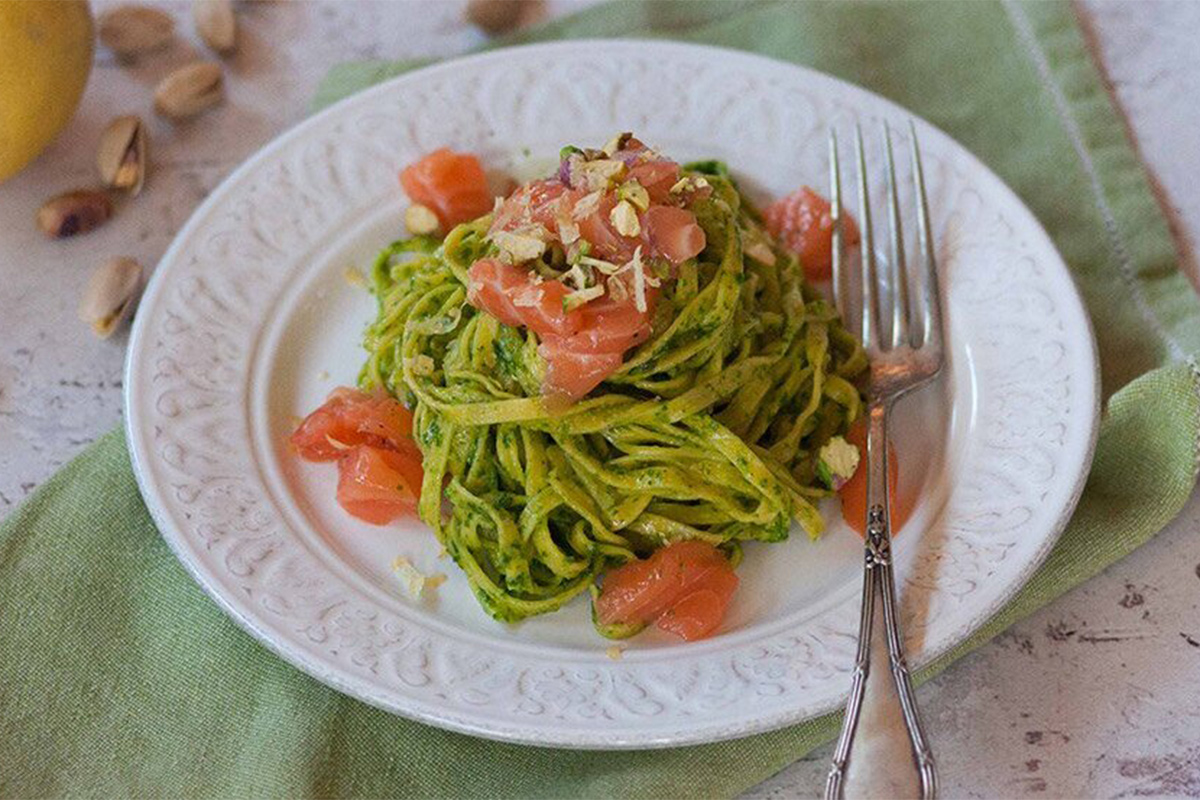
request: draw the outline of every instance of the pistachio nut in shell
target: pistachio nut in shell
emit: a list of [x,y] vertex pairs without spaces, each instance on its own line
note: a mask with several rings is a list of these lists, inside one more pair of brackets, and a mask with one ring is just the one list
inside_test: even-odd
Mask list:
[[228,53],[235,49],[237,38],[237,21],[231,0],[193,0],[193,18],[198,33],[208,46],[218,53]]
[[174,21],[170,15],[159,9],[144,5],[128,4],[110,9],[100,14],[98,20],[98,34],[101,42],[121,58],[128,59],[163,48],[170,42],[174,31]]
[[155,110],[161,115],[173,120],[182,120],[198,114],[220,102],[224,97],[223,75],[220,65],[213,62],[195,62],[173,71],[159,83],[154,94]]
[[80,189],[61,194],[47,201],[37,212],[36,219],[39,228],[47,235],[53,238],[63,238],[88,232],[107,221],[111,216],[114,209],[107,192],[89,189]]
[[466,16],[469,21],[493,36],[513,30],[519,23],[523,12],[523,7],[528,4],[526,0],[470,0],[466,10]]
[[136,196],[140,191],[144,182],[148,155],[148,136],[146,127],[139,116],[125,115],[112,120],[101,135],[97,155],[97,166],[102,182],[109,187],[125,190]]
[[125,322],[131,315],[143,286],[141,265],[134,259],[123,257],[109,259],[94,271],[77,308],[79,318],[90,325],[94,333],[101,338],[107,338]]

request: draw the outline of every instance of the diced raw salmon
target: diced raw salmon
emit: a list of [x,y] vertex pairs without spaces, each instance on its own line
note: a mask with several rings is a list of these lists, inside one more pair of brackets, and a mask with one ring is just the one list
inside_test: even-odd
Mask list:
[[337,501],[348,513],[369,523],[383,525],[403,515],[415,515],[423,477],[420,461],[405,453],[361,444],[346,452],[338,462],[339,478],[337,490]]
[[738,584],[738,578],[723,553],[711,544],[697,541],[679,541],[660,549],[649,558],[630,563],[604,574],[600,595],[595,600],[596,618],[603,625],[632,625],[656,622],[662,628],[687,640],[703,638],[715,631],[722,621],[729,602]]
[[444,231],[485,214],[491,210],[493,202],[487,179],[479,159],[472,154],[458,153],[441,147],[405,168],[400,175],[400,181],[405,191],[413,201],[429,207],[436,215]]
[[608,295],[571,311],[564,311],[563,299],[569,291],[563,283],[538,279],[533,271],[483,258],[469,269],[468,301],[506,324],[535,331],[541,339],[539,352],[548,364],[543,390],[546,395],[572,401],[585,395],[621,366],[623,353],[650,336],[650,324],[658,293],[654,287],[645,286],[646,312],[637,309],[630,276],[622,276],[626,294],[619,301]]
[[688,642],[707,637],[720,625],[731,597],[739,583],[738,577],[731,571],[713,571],[709,584],[684,596],[656,620],[656,625],[660,628],[674,634]]
[[550,179],[534,181],[517,188],[500,205],[493,218],[491,231],[512,231],[526,229],[533,225],[540,225],[551,235],[556,229],[555,221],[561,216],[568,214],[571,206],[579,193],[571,193],[560,181]]
[[548,364],[542,392],[553,401],[563,401],[572,402],[584,396],[620,367],[622,360],[622,352],[589,352],[572,349],[565,337],[550,336],[544,337],[538,352]]
[[531,270],[506,264],[494,259],[481,259],[473,264],[469,271],[468,302],[487,312],[505,324],[516,327],[525,327],[542,336],[552,334],[569,335],[579,330],[584,320],[582,310],[565,311],[563,301],[570,289],[558,280],[543,280]]
[[662,256],[674,264],[678,264],[688,259],[696,257],[706,246],[706,235],[691,212],[675,206],[651,206],[643,215],[644,223],[644,234],[651,254]]
[[[469,270],[468,301],[506,324],[528,328],[541,338],[540,353],[548,364],[543,393],[570,400],[581,398],[621,366],[623,353],[648,337],[659,282],[663,277],[663,260],[674,266],[701,253],[707,240],[693,213],[682,206],[698,195],[694,192],[687,197],[669,191],[680,179],[680,166],[651,152],[632,137],[611,158],[624,162],[628,173],[601,190],[592,191],[595,174],[580,173],[580,154],[565,157],[556,177],[530,182],[516,190],[497,208],[489,231],[505,259],[481,258]],[[560,245],[571,259],[587,254],[612,266],[590,264],[600,273],[596,283],[588,283],[591,290],[602,283],[606,293],[569,312],[563,302],[575,287],[558,280],[544,280],[532,269],[520,263],[520,237],[532,238],[549,246]],[[619,232],[611,215],[623,196],[619,186],[635,180],[646,189],[651,205],[637,214],[637,231]],[[612,293],[612,280],[622,283],[615,299]],[[501,232],[515,234],[505,239],[498,236]]]
[[608,295],[577,310],[581,320],[578,330],[571,335],[544,335],[538,351],[548,364],[544,385],[545,394],[572,402],[584,396],[620,367],[625,352],[648,337],[651,331],[650,321],[657,298],[657,289],[646,287],[647,311],[637,311],[631,288],[626,289],[627,296],[618,301]]
[[[830,203],[807,186],[800,189],[776,201],[765,209],[764,218],[768,231],[785,247],[798,255],[806,277],[811,281],[822,281],[830,279],[832,263],[832,237],[833,225]],[[847,249],[860,242],[860,234],[854,219],[843,211],[844,239]]]
[[674,200],[670,194],[670,189],[679,181],[681,173],[679,165],[673,161],[665,160],[655,160],[633,165],[629,171],[629,180],[635,180],[645,188],[652,203],[659,204],[667,204]]
[[369,445],[399,450],[416,448],[411,438],[413,421],[412,414],[401,404],[381,390],[372,395],[347,387],[339,387],[330,394],[324,404],[310,414],[289,438],[301,457],[311,461],[329,461],[338,459],[349,449],[358,445]]
[[337,495],[339,503],[352,515],[376,524],[384,524],[402,514],[415,512],[423,478],[421,453],[412,437],[413,417],[405,407],[381,390],[370,394],[346,387],[340,387],[331,393],[324,404],[309,415],[289,438],[300,456],[311,461],[338,461],[339,479]]

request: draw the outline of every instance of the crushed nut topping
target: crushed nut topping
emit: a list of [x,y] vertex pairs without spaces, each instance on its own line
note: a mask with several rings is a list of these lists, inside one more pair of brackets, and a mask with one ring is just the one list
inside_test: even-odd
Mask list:
[[574,291],[563,297],[563,305],[564,311],[571,311],[605,294],[605,287],[601,284],[596,285]]
[[414,203],[406,211],[404,216],[405,224],[409,231],[415,235],[425,235],[434,233],[438,230],[440,223],[434,211],[425,205]]
[[607,275],[615,274],[622,269],[620,266],[609,261],[584,256],[579,259],[579,263],[585,265],[593,267]]
[[614,301],[621,302],[628,298],[628,290],[625,281],[616,276],[610,276],[606,281],[609,293]]
[[579,240],[581,235],[579,225],[572,221],[567,219],[556,219],[558,233],[562,244],[568,246]]
[[639,245],[635,250],[630,266],[633,272],[634,282],[634,295],[635,305],[638,311],[644,313],[648,310],[646,295],[646,277],[641,259],[641,248]]
[[650,198],[646,189],[637,180],[631,180],[622,184],[618,189],[617,195],[619,199],[626,200],[636,207],[639,211],[644,211],[648,209],[650,205]]
[[672,186],[669,191],[670,194],[680,194],[690,191],[697,191],[701,189],[709,187],[709,183],[704,177],[696,175],[689,175],[683,177]]
[[620,200],[610,213],[610,220],[616,230],[620,235],[633,238],[640,234],[641,228],[636,209],[629,200]]
[[602,149],[604,155],[611,157],[625,148],[625,146],[633,137],[631,132],[624,132],[615,135],[606,143]]
[[597,190],[583,197],[576,203],[572,213],[573,220],[582,220],[596,213],[599,209],[601,200],[603,196],[603,191]]
[[587,161],[577,160],[578,156],[571,156],[572,168],[571,173],[572,183],[590,191],[601,190],[607,190],[623,179],[627,171],[627,165],[620,161],[609,159],[599,159]]
[[546,242],[539,238],[528,234],[506,231],[496,231],[490,237],[501,253],[511,263],[518,264],[541,257],[546,250],[547,246]]

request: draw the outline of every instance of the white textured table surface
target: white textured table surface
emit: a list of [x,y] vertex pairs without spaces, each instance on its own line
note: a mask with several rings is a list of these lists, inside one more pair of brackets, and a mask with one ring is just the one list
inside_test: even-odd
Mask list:
[[[149,93],[159,77],[197,52],[187,5],[164,3],[180,20],[181,42],[171,50],[124,69],[101,50],[81,109],[62,137],[36,163],[0,190],[0,518],[39,483],[120,419],[124,335],[100,343],[75,318],[75,307],[90,270],[107,255],[130,255],[152,267],[195,206],[243,159],[305,116],[309,98],[328,67],[345,59],[450,56],[483,42],[481,35],[461,22],[461,4],[401,2],[241,3],[242,47],[228,63],[229,101],[187,125],[173,126],[151,115]],[[1195,496],[1182,515],[1152,542],[952,667],[920,692],[948,797],[1200,796],[1200,501]],[[1200,230],[1200,2],[1089,2],[1079,8],[1107,77],[1161,192],[1189,274],[1200,285],[1196,251]],[[110,115],[138,112],[150,123],[154,169],[145,192],[104,227],[76,240],[49,243],[32,225],[33,212],[51,194],[94,182],[94,142]],[[756,799],[818,794],[830,755],[824,747],[748,793]],[[572,2],[550,2],[543,13],[554,16],[571,9]]]

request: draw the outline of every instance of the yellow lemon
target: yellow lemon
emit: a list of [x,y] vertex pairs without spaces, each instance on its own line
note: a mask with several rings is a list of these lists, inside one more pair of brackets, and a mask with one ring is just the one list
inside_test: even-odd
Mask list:
[[42,152],[71,118],[81,97],[91,68],[94,43],[92,18],[86,0],[55,2],[43,0],[0,0],[0,183],[15,174]]

